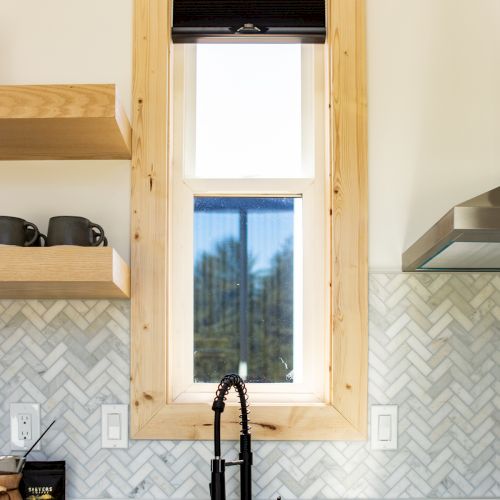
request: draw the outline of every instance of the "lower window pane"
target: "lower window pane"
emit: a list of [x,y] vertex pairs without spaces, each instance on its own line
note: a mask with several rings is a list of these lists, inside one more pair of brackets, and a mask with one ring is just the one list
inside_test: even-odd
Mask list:
[[194,204],[194,382],[218,382],[225,373],[239,373],[247,382],[282,383],[298,381],[301,362],[297,360],[301,352],[301,268],[301,230],[302,198],[279,197],[195,197]]

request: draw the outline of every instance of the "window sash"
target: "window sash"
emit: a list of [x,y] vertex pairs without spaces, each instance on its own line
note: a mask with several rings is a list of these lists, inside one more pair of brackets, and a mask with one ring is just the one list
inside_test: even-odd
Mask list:
[[282,384],[250,384],[254,403],[259,401],[318,403],[328,401],[330,392],[326,368],[329,357],[328,317],[329,313],[327,261],[329,234],[327,211],[325,152],[324,123],[325,94],[322,48],[306,47],[302,50],[303,96],[303,137],[308,156],[314,159],[314,166],[308,170],[315,173],[315,177],[274,179],[251,178],[225,179],[203,179],[191,177],[194,168],[195,108],[195,64],[193,47],[177,45],[175,49],[174,116],[174,144],[173,167],[170,186],[170,262],[169,325],[171,333],[168,352],[170,353],[168,382],[173,403],[208,402],[213,396],[216,384],[193,384],[193,197],[206,195],[225,196],[301,196],[303,200],[303,313],[302,341],[304,348],[303,365],[304,379],[302,383]]
[[[316,153],[319,147],[325,148],[325,139],[323,135],[320,145],[313,126],[303,126],[317,123],[317,113],[324,121],[324,113],[322,108],[324,101],[319,106],[318,91],[324,100],[325,92],[323,47],[308,45],[301,45],[301,91],[302,95],[301,104],[302,123],[301,132],[301,159],[303,175],[298,175],[293,177],[304,179],[313,179],[315,175]],[[183,120],[182,132],[183,136],[182,151],[182,159],[185,178],[195,182],[203,178],[195,174],[196,164],[196,44],[191,44],[174,46],[174,73],[175,79],[174,88],[182,89],[183,111],[182,116],[176,113],[176,120]],[[223,182],[225,178],[221,177],[202,180],[218,181]],[[174,91],[174,100],[178,102],[179,92]],[[176,127],[175,136],[179,133],[180,127]],[[292,179],[289,177],[279,177],[283,180]]]

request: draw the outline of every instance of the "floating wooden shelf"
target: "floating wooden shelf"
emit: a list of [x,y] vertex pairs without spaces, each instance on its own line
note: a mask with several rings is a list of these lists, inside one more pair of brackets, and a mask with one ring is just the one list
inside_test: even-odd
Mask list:
[[55,298],[74,299],[109,299],[116,298],[123,299],[130,297],[130,269],[114,249],[107,247],[106,248],[66,246],[39,248],[32,247],[0,246],[0,299],[51,299]]
[[115,84],[90,84],[88,85],[56,85],[0,86],[0,160],[96,159],[131,159],[131,127],[124,111],[117,97]]

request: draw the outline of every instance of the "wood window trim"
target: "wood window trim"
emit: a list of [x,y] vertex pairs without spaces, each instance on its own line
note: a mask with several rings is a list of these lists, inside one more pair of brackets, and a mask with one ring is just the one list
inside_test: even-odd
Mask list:
[[[365,14],[364,0],[330,0],[328,7],[328,50],[330,121],[331,279],[330,372],[331,404],[282,406],[252,405],[252,432],[255,440],[365,440],[367,436],[368,310],[367,221],[367,144]],[[170,113],[171,82],[169,29],[170,23],[170,0],[135,0],[134,13],[133,133],[132,142],[132,230],[131,369],[131,438],[136,439],[213,439],[213,416],[208,404],[170,404],[167,383],[167,361],[168,319],[166,315],[168,272],[167,265],[168,179],[171,162]],[[236,407],[228,406],[223,421],[223,439],[236,439],[239,433],[239,413]]]

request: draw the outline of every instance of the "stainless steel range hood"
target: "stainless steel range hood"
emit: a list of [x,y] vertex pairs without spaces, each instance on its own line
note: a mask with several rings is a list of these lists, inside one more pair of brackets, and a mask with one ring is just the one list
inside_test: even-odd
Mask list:
[[455,206],[404,252],[402,263],[403,271],[500,271],[500,186],[481,195]]

